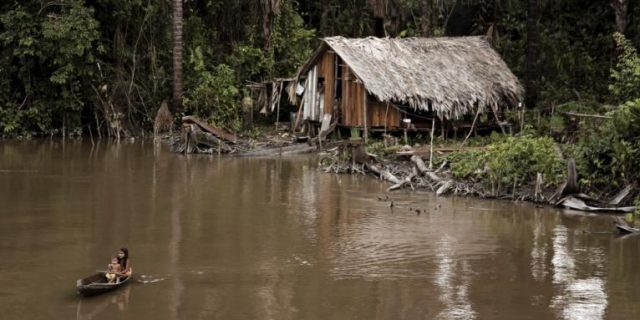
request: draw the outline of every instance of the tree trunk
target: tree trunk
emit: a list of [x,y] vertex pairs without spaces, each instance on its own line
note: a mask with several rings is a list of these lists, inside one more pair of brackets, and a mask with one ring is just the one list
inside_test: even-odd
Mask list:
[[421,36],[424,37],[430,37],[431,35],[431,24],[432,4],[432,0],[421,0],[421,2],[422,16],[420,21],[421,23]]
[[322,0],[321,4],[322,8],[322,10],[320,20],[320,28],[324,29],[322,33],[323,34],[329,36],[329,35],[333,35],[333,25],[334,24],[329,21],[329,17],[331,6],[330,0]]
[[173,75],[173,101],[174,113],[180,112],[182,108],[183,80],[182,63],[183,57],[183,15],[182,0],[173,0]]
[[274,15],[278,13],[280,6],[280,0],[260,0],[263,12],[263,37],[264,41],[263,48],[264,55],[268,55],[271,45],[272,26],[273,22]]
[[624,34],[628,24],[628,0],[611,0],[610,6],[614,9],[615,13],[616,21],[616,31],[620,33]]
[[539,43],[537,22],[539,13],[537,0],[528,0],[527,29],[526,58],[526,77],[525,81],[526,99],[526,107],[531,109],[535,108],[537,103],[538,77],[538,69],[537,64]]

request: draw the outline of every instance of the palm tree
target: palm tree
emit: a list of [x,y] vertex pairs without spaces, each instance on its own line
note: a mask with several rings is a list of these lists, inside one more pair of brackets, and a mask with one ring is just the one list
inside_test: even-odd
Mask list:
[[538,28],[537,24],[539,12],[538,9],[538,0],[528,0],[527,17],[527,31],[526,54],[526,70],[525,87],[526,95],[525,99],[526,107],[532,109],[536,107],[537,101],[538,68],[537,66],[539,41],[538,36]]
[[182,61],[183,51],[183,15],[182,0],[173,0],[173,28],[172,26],[173,34],[173,105],[174,113],[180,112],[182,105],[183,83]]

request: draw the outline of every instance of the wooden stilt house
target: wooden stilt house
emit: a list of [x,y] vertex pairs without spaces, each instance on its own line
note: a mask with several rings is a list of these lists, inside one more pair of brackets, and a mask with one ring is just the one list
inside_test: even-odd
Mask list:
[[[375,38],[349,39],[342,37],[324,38],[322,44],[299,70],[295,79],[297,97],[302,97],[303,104],[301,108],[303,120],[320,121],[327,115],[338,121],[338,125],[346,127],[395,129],[402,128],[402,118],[413,118],[420,123],[418,114],[436,116],[442,120],[459,119],[468,114],[491,113],[496,116],[502,108],[516,106],[523,96],[523,90],[518,80],[498,54],[483,37],[440,38]],[[296,98],[291,89],[290,98]]]

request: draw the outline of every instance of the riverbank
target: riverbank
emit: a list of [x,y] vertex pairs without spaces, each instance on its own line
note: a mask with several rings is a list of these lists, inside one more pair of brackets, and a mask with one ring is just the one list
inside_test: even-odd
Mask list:
[[389,184],[387,192],[404,189],[416,190],[421,189],[429,190],[440,196],[449,194],[492,199],[502,199],[560,206],[586,211],[605,211],[626,213],[635,211],[635,199],[640,195],[635,184],[622,181],[612,181],[608,187],[599,189],[585,187],[585,182],[576,170],[576,160],[565,156],[571,146],[556,143],[549,137],[529,135],[504,136],[495,134],[489,137],[472,140],[467,147],[461,147],[461,141],[441,141],[433,147],[418,144],[406,145],[385,141],[372,142],[366,146],[356,143],[348,144],[330,149],[321,154],[320,164],[324,172],[338,174],[361,174],[374,176]]
[[370,174],[390,182],[389,191],[407,188],[429,189],[439,195],[453,194],[561,205],[580,210],[597,211],[634,212],[640,199],[637,168],[640,164],[639,129],[636,124],[640,119],[640,100],[620,106],[604,115],[587,115],[586,119],[597,119],[597,122],[584,120],[585,113],[578,116],[573,112],[559,112],[559,116],[553,114],[547,124],[538,119],[537,128],[522,123],[520,132],[513,134],[499,134],[495,132],[488,136],[466,137],[464,141],[449,139],[426,140],[419,135],[404,138],[404,143],[389,135],[383,135],[381,140],[369,140],[365,146],[360,139],[344,140],[338,135],[323,142],[327,136],[306,137],[306,143],[300,143],[300,138],[288,131],[286,127],[266,127],[237,136],[192,117],[183,117],[181,133],[171,136],[170,142],[175,153],[223,153],[244,156],[271,156],[322,151],[321,164],[326,172],[341,173]]

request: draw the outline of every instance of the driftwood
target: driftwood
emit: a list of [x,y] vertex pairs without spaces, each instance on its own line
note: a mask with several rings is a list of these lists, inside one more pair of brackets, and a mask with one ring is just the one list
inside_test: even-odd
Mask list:
[[436,195],[439,196],[445,194],[453,185],[453,181],[451,180],[447,180],[449,181],[446,181],[440,186],[436,192]]
[[[534,181],[529,181],[520,187],[517,180],[513,182],[514,187],[505,192],[495,192],[495,185],[490,186],[483,182],[465,181],[456,181],[452,176],[452,172],[445,162],[435,171],[429,169],[421,156],[407,152],[409,161],[403,162],[382,162],[370,156],[361,144],[344,144],[339,147],[331,149],[324,153],[321,162],[325,172],[340,173],[374,174],[381,179],[391,183],[387,191],[397,190],[409,186],[413,189],[418,188],[430,189],[439,196],[449,193],[457,195],[473,195],[485,198],[514,199],[512,200],[543,202],[579,210],[590,211],[633,212],[637,207],[617,205],[628,202],[629,195],[634,194],[633,187],[627,187],[617,194],[608,204],[604,204],[584,194],[579,193],[575,163],[571,158],[568,162],[568,179],[553,197],[545,186],[543,175],[539,173]],[[564,193],[564,197],[558,196]]]
[[632,234],[636,235],[640,234],[640,229],[631,227],[625,224],[615,224],[616,228],[620,234]]
[[316,147],[305,144],[296,144],[292,145],[279,147],[274,147],[248,151],[239,153],[239,155],[244,156],[277,156],[288,155],[301,154],[308,153],[316,151]]
[[587,205],[583,200],[573,196],[569,196],[560,200],[559,204],[567,208],[583,211],[599,211],[618,212],[622,212],[627,213],[635,211],[636,207],[632,206],[628,207],[599,207]]
[[448,164],[448,161],[443,161],[443,162],[438,169],[434,171],[434,173],[438,173],[442,171]]
[[216,151],[219,153],[231,153],[236,150],[213,135],[207,132],[205,132],[198,126],[194,124],[183,124],[183,139],[184,143],[177,143],[177,147],[174,148],[176,152],[188,154],[193,153],[212,153]]
[[238,138],[233,134],[219,128],[213,127],[209,125],[203,121],[192,116],[186,116],[182,118],[182,124],[193,124],[197,125],[200,129],[209,133],[215,136],[220,139],[225,140],[226,142],[234,144],[239,142]]
[[437,175],[437,172],[441,171],[446,163],[443,163],[439,169],[434,172],[428,168],[422,159],[422,158],[416,155],[413,155],[410,159],[410,161],[414,163],[420,175],[426,176],[426,177],[435,182],[441,183],[446,181],[442,178]]
[[376,164],[374,164],[366,163],[366,168],[376,173],[381,179],[397,184],[403,183],[401,180],[394,175],[389,172],[389,171],[385,170],[380,166]]
[[618,205],[629,195],[633,188],[633,186],[632,185],[628,185],[618,193],[609,203],[611,205],[617,206]]
[[613,219],[613,223],[616,228],[616,229],[620,235],[629,236],[635,236],[640,235],[640,229],[630,226],[625,220],[618,216],[611,218]]
[[391,191],[403,188],[404,186],[409,185],[413,191],[415,189],[411,183],[411,182],[417,175],[418,177],[418,172],[417,168],[413,167],[413,172],[399,183],[395,184],[387,189],[387,191]]
[[429,169],[424,162],[420,156],[414,155],[412,157],[411,155],[410,161],[414,163],[418,171],[421,175],[428,171],[429,171]]

